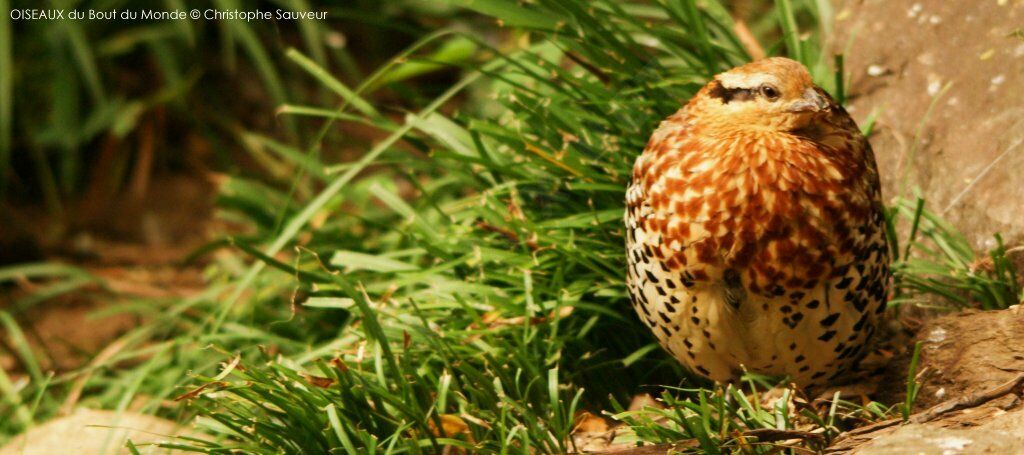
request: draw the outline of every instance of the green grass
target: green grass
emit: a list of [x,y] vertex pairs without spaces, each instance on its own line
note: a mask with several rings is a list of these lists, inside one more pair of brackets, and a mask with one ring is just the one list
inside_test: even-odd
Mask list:
[[[205,438],[177,440],[165,446],[200,452],[291,453],[435,453],[450,445],[478,453],[574,451],[570,438],[577,410],[605,411],[630,427],[633,440],[654,443],[695,440],[694,452],[767,453],[773,449],[765,430],[789,431],[808,421],[823,431],[797,445],[814,451],[852,423],[895,416],[900,408],[873,403],[863,407],[838,399],[820,410],[792,391],[765,408],[758,394],[775,383],[753,376],[745,389],[714,387],[688,375],[655,345],[626,302],[621,218],[624,192],[632,163],[657,123],[680,107],[713,74],[749,59],[732,33],[730,14],[717,1],[632,2],[568,0],[460,0],[455,3],[488,17],[471,16],[470,23],[501,26],[509,42],[496,43],[472,33],[444,30],[426,36],[386,65],[353,84],[324,67],[322,51],[282,50],[296,79],[321,86],[324,102],[286,103],[276,113],[294,124],[297,138],[284,141],[248,130],[235,133],[267,175],[232,174],[218,197],[219,217],[244,225],[246,234],[219,240],[208,249],[229,248],[236,254],[209,255],[208,289],[189,299],[127,300],[105,311],[140,314],[148,323],[116,340],[117,350],[78,371],[49,378],[32,368],[32,356],[16,345],[32,379],[16,382],[0,376],[0,414],[17,416],[0,422],[0,432],[10,435],[55,412],[71,389],[85,390],[80,404],[122,410],[137,397],[146,397],[141,411],[194,422]],[[954,304],[1006,307],[1020,293],[1002,249],[993,252],[993,271],[971,271],[974,255],[954,230],[919,206],[899,203],[889,217],[894,240],[905,222],[913,225],[897,265],[900,304],[918,304],[926,296],[959,295]],[[785,49],[805,62],[823,87],[841,87],[844,79],[826,66],[838,61],[820,51],[818,32],[800,40],[798,17],[818,17],[817,2],[779,0],[775,17]],[[402,113],[373,101],[381,89],[406,93],[398,82],[453,63],[462,68],[462,79],[432,98],[416,98]],[[352,162],[334,162],[323,154],[339,121],[377,128],[383,137]],[[52,293],[70,292],[93,278],[74,269],[38,266],[13,269],[1,277],[49,278]],[[641,391],[660,396],[667,409],[627,410],[621,405]],[[280,56],[259,56],[250,39],[231,34],[257,63]],[[258,74],[275,91],[267,70]],[[11,317],[1,321],[16,333]]]
[[906,385],[906,393],[905,400],[900,408],[902,419],[908,421],[912,413],[914,404],[921,387],[922,382],[918,380],[918,367],[922,343],[916,342],[914,348],[910,361],[910,365],[907,372]]
[[890,223],[907,223],[909,235],[901,244],[894,226],[889,228],[896,259],[892,265],[897,290],[889,306],[911,303],[923,306],[954,308],[975,307],[985,309],[1001,309],[1024,301],[1024,293],[1015,268],[999,234],[994,235],[996,246],[984,256],[978,256],[964,236],[950,224],[927,209],[923,200],[910,201],[897,198],[890,210]]
[[[302,123],[292,116],[280,116],[268,125],[274,106],[326,102],[329,92],[305,82],[301,69],[288,60],[284,50],[296,46],[312,61],[347,80],[361,80],[363,76],[346,42],[345,32],[377,33],[373,46],[358,55],[361,64],[375,65],[393,56],[392,47],[403,46],[428,31],[422,23],[451,18],[452,12],[413,1],[399,0],[385,4],[362,0],[337,5],[310,5],[304,0],[275,0],[262,7],[296,11],[322,10],[337,21],[196,21],[94,20],[21,21],[15,26],[9,17],[0,18],[0,203],[24,205],[42,197],[53,220],[47,227],[58,237],[65,229],[76,229],[77,218],[69,216],[85,195],[103,199],[121,193],[139,173],[193,167],[189,147],[202,142],[212,151],[211,167],[218,171],[258,173],[237,162],[243,147],[231,134],[245,128],[262,128],[294,148],[316,134],[316,125]],[[54,1],[54,9],[139,11],[152,8],[149,3],[137,0],[62,2]],[[236,0],[215,0],[191,3],[172,0],[165,4],[166,10],[211,9],[227,10],[252,8],[253,4]],[[475,48],[461,39],[439,45],[435,56],[441,64],[462,63]],[[411,77],[439,72],[439,64],[405,68],[388,79],[394,89],[415,90],[402,84]],[[143,134],[157,134],[152,169],[135,169]],[[425,92],[436,89],[431,83],[419,84]]]

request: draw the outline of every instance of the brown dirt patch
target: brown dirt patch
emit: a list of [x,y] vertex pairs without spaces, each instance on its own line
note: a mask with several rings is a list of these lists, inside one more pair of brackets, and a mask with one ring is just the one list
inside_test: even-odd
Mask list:
[[[224,232],[225,226],[214,226],[212,218],[215,189],[199,174],[170,174],[154,176],[142,197],[128,193],[111,198],[86,200],[75,209],[80,215],[67,224],[64,235],[53,237],[53,224],[38,206],[9,211],[6,216],[11,222],[0,236],[11,242],[29,245],[19,250],[22,256],[13,258],[19,261],[47,260],[77,266],[97,277],[103,283],[88,284],[73,291],[22,309],[18,303],[54,283],[48,280],[17,280],[14,285],[0,286],[0,309],[14,312],[17,322],[35,351],[38,363],[43,370],[66,371],[81,366],[114,339],[142,323],[139,317],[124,313],[96,317],[97,311],[132,298],[160,299],[187,296],[200,291],[203,286],[202,263],[185,265],[181,262],[193,251],[210,240],[215,229]],[[0,367],[17,376],[23,372],[12,342],[0,328]]]
[[[1011,244],[1024,238],[1024,210],[1020,209],[1024,194],[1019,175],[1024,166],[1024,86],[1024,40],[1019,33],[1024,23],[1024,0],[949,1],[945,0],[841,0],[837,2],[836,39],[831,48],[839,52],[845,49],[850,80],[851,114],[862,123],[876,107],[882,109],[872,139],[887,196],[911,196],[913,187],[919,187],[932,210],[942,213],[964,231],[977,250],[993,247],[992,232],[1001,232]],[[935,106],[929,116],[927,111],[934,101]]]
[[[1024,372],[1024,308],[1018,306],[1007,310],[995,311],[968,311],[944,316],[925,322],[918,331],[915,341],[923,343],[918,370],[923,383],[913,410],[918,416],[937,405],[982,394],[1012,381]],[[971,446],[973,451],[954,451],[948,453],[1008,453],[982,451],[989,442],[994,447],[1024,448],[1024,411],[1021,395],[1024,391],[1018,388],[982,404],[942,414],[934,420],[902,426],[899,421],[870,425],[841,437],[828,453],[851,453],[894,454],[913,446],[913,453],[944,453],[939,447],[955,440]],[[905,399],[906,377],[911,354],[909,350],[890,363],[880,382],[881,388],[873,398],[884,403],[899,403]]]

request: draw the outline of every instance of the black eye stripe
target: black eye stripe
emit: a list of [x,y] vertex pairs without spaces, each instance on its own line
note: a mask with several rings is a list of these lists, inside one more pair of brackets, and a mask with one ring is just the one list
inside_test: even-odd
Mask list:
[[727,104],[733,101],[745,101],[753,99],[756,95],[756,90],[744,88],[726,88],[716,81],[712,86],[709,94],[713,97],[721,99],[723,104]]

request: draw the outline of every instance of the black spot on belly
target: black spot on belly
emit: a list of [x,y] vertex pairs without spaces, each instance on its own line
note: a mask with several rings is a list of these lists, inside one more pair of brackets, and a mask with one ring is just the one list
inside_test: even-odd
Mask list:
[[844,359],[851,355],[855,347],[853,346],[848,346],[843,350],[837,358],[838,359]]
[[691,321],[692,321],[694,325],[699,325],[701,321],[700,318],[696,317],[691,317]]
[[664,313],[658,312],[659,315],[666,324],[671,324],[672,321],[670,317]]
[[805,356],[801,354],[802,355],[799,355],[793,360],[798,363],[805,361]]
[[845,289],[849,287],[849,286],[852,282],[852,278],[850,277],[845,277],[835,285],[836,290],[837,289]]
[[862,313],[865,311],[868,302],[867,299],[861,298],[857,298],[859,299],[855,299],[853,303],[858,312]]
[[853,357],[855,357],[861,352],[865,345],[864,344],[860,344],[856,346],[851,355]]
[[653,283],[658,283],[659,281],[657,277],[649,270],[645,270],[646,275],[649,281]]
[[833,380],[841,376],[846,373],[846,368],[844,367],[845,368],[840,368],[836,370],[833,374],[829,376],[828,380]]
[[794,329],[799,323],[802,320],[803,316],[801,313],[797,313],[789,317],[782,318],[783,323],[787,325],[790,329]]
[[835,336],[837,332],[834,330],[829,330],[819,337],[818,338],[819,340],[824,341],[826,342],[830,340]]
[[861,317],[856,324],[855,324],[853,328],[856,332],[862,330],[868,319],[868,313],[864,313]]
[[785,314],[792,312],[793,308],[788,305],[783,305],[780,309],[781,312]]
[[710,372],[702,366],[698,365],[697,367],[696,365],[696,370],[702,374],[706,376],[710,376]]
[[820,321],[820,324],[825,327],[829,327],[833,325],[838,319],[842,315],[839,313],[833,313],[828,316]]
[[855,290],[860,291],[862,291],[867,287],[868,283],[868,277],[862,277],[858,282],[857,287],[856,285]]
[[680,301],[675,295],[671,295],[669,300],[671,304],[676,304],[680,303]]
[[687,339],[689,338],[684,338],[683,342],[687,349],[691,349],[693,348],[693,344]]
[[790,344],[789,348],[791,351],[796,349],[797,346],[796,343],[791,343],[791,346]]
[[810,367],[807,365],[803,365],[798,371],[802,373],[810,370]]

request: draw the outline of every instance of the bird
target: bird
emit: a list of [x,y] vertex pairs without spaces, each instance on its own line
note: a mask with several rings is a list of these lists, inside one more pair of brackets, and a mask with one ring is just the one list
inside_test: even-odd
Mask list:
[[791,382],[803,386],[834,384],[858,369],[858,361],[867,351],[885,310],[891,284],[890,255],[879,175],[871,146],[847,111],[814,82],[805,65],[782,56],[757,60],[716,75],[680,109],[660,123],[635,162],[625,200],[626,285],[633,308],[664,349],[695,374],[722,383],[738,381],[744,373],[789,377]]

